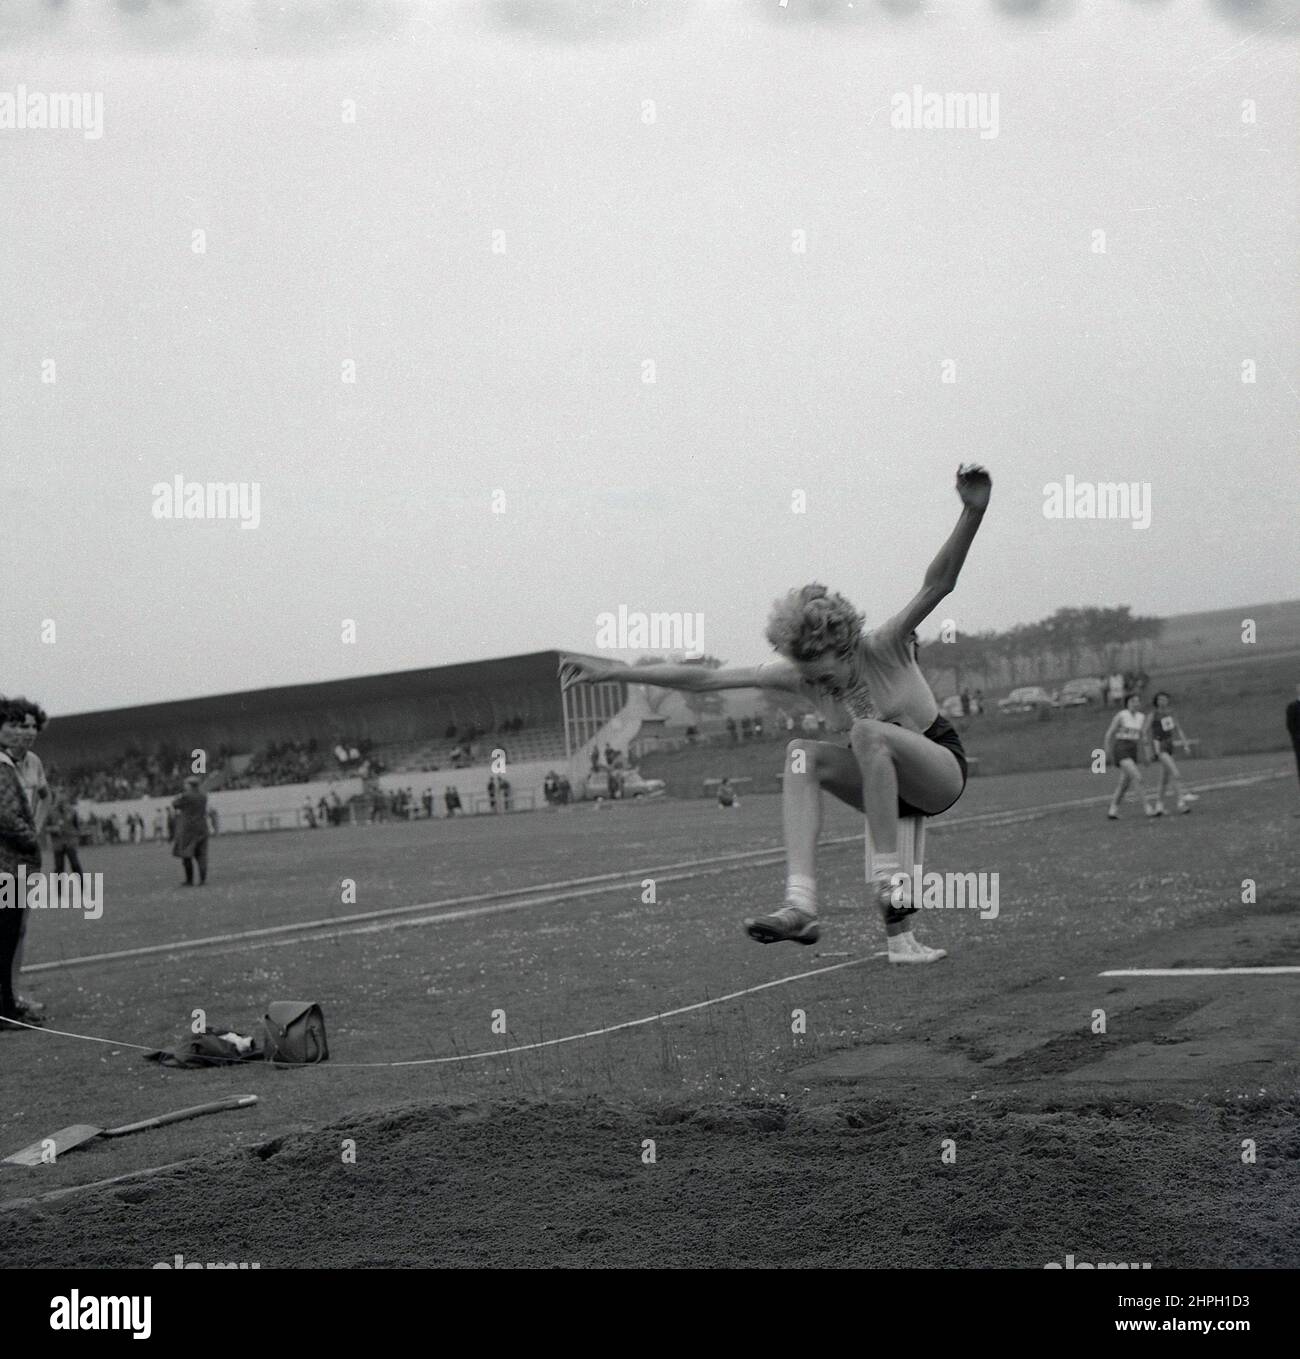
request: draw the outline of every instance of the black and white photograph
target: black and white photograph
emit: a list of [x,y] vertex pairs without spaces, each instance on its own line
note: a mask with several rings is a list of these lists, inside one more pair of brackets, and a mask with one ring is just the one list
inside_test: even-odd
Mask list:
[[[743,1311],[752,1326],[850,1271],[915,1339],[1004,1338],[1007,1299],[1044,1311],[1035,1337],[1284,1332],[1300,1241],[1300,0],[0,0],[0,1251],[11,1345],[79,1331],[179,1345],[252,1336],[243,1307],[282,1310],[280,1339],[372,1341],[475,1272],[559,1279],[517,1298],[569,1310],[572,1270],[593,1290],[670,1271],[702,1306],[719,1271],[773,1275],[784,1301]],[[372,1315],[297,1314],[287,1270],[358,1274]],[[237,1271],[244,1302],[198,1313],[206,1270]]]

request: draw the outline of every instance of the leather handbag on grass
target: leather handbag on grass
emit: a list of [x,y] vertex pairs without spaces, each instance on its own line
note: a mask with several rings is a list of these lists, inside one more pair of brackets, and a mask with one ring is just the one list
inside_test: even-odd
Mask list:
[[314,1002],[285,1001],[272,1003],[267,1010],[264,1021],[265,1040],[263,1057],[268,1061],[296,1064],[317,1063],[328,1059],[328,1049],[323,1014],[320,1006]]

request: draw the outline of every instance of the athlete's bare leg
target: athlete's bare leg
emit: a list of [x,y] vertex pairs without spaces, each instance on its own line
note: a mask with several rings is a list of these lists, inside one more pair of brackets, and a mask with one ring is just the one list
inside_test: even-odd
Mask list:
[[1172,755],[1167,751],[1162,751],[1159,756],[1161,767],[1161,781],[1158,802],[1163,803],[1166,786],[1172,785],[1179,809],[1184,811],[1188,809],[1188,803],[1196,799],[1189,798],[1182,783],[1178,767]]
[[[822,820],[821,795],[823,789],[867,817],[875,852],[873,859],[877,880],[887,882],[892,874],[903,870],[897,861],[899,796],[921,810],[941,811],[958,798],[962,787],[960,767],[953,753],[917,733],[882,722],[865,720],[854,723],[849,749],[827,742],[799,738],[788,745],[783,784],[783,818],[787,855],[786,907],[781,913],[746,922],[751,936],[766,942],[789,938],[808,943],[816,940],[816,848]],[[886,920],[890,937],[911,934],[906,919]],[[786,921],[777,919],[791,908],[797,914]]]
[[1120,775],[1119,783],[1112,798],[1108,814],[1113,819],[1118,816],[1118,808],[1130,785],[1134,788],[1148,815],[1152,814],[1153,808],[1148,805],[1146,792],[1140,771],[1135,761],[1130,757],[1119,761]]

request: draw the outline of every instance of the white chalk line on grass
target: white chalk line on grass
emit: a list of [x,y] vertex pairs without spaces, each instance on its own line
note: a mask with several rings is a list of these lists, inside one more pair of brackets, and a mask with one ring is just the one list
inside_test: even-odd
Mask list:
[[[23,966],[25,974],[160,955],[177,956],[203,949],[243,949],[296,943],[303,934],[322,940],[405,927],[454,922],[638,887],[645,877],[668,882],[715,875],[733,868],[760,867],[783,860],[785,851],[779,847],[736,852],[616,873],[608,873],[340,916],[232,932],[224,934],[81,956]],[[1108,793],[1015,809],[1002,809],[927,823],[928,832],[982,825],[994,828],[1033,821],[1052,811],[1075,809],[1108,801]],[[1197,791],[1212,791],[1290,777],[1290,770],[1242,776],[1195,785]],[[820,847],[838,847],[862,842],[861,834],[821,840]],[[435,913],[404,922],[400,917],[431,911]]]
[[[458,1063],[521,1053],[586,1040],[646,1025],[733,1001],[762,991],[834,972],[888,956],[882,951],[873,954],[765,982],[720,996],[636,1019],[556,1038],[457,1055],[383,1062],[352,1063],[329,1061],[329,1067],[336,1069],[374,1069]],[[32,1025],[21,1021],[8,1021],[17,1026],[34,1032],[102,1043],[117,1047],[149,1052],[157,1049],[145,1045]],[[278,1066],[295,1064],[273,1063]]]
[[1237,975],[1273,975],[1300,974],[1300,966],[1240,966],[1236,967],[1190,967],[1110,970],[1099,973],[1100,977],[1169,977]]

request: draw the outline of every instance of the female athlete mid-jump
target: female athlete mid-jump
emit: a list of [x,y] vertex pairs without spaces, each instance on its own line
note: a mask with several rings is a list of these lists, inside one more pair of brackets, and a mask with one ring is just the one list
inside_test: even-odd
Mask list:
[[988,504],[992,482],[980,465],[962,465],[955,484],[963,506],[958,523],[928,569],[920,590],[902,610],[873,631],[865,631],[863,617],[845,598],[816,583],[792,591],[773,606],[765,634],[780,658],[755,667],[710,670],[691,664],[660,664],[634,668],[578,656],[561,657],[561,687],[618,679],[694,692],[751,687],[790,693],[812,702],[846,741],[795,739],[788,745],[783,790],[783,817],[787,865],[785,904],[774,913],[745,920],[748,935],[761,942],[792,941],[810,945],[820,937],[814,868],[823,788],[865,816],[872,853],[872,895],[885,916],[890,962],[923,963],[945,957],[943,950],[924,947],[912,935],[911,865],[899,863],[899,817],[936,815],[949,809],[964,792],[968,766],[958,734],[939,713],[935,698],[916,661],[913,631],[953,589]]

